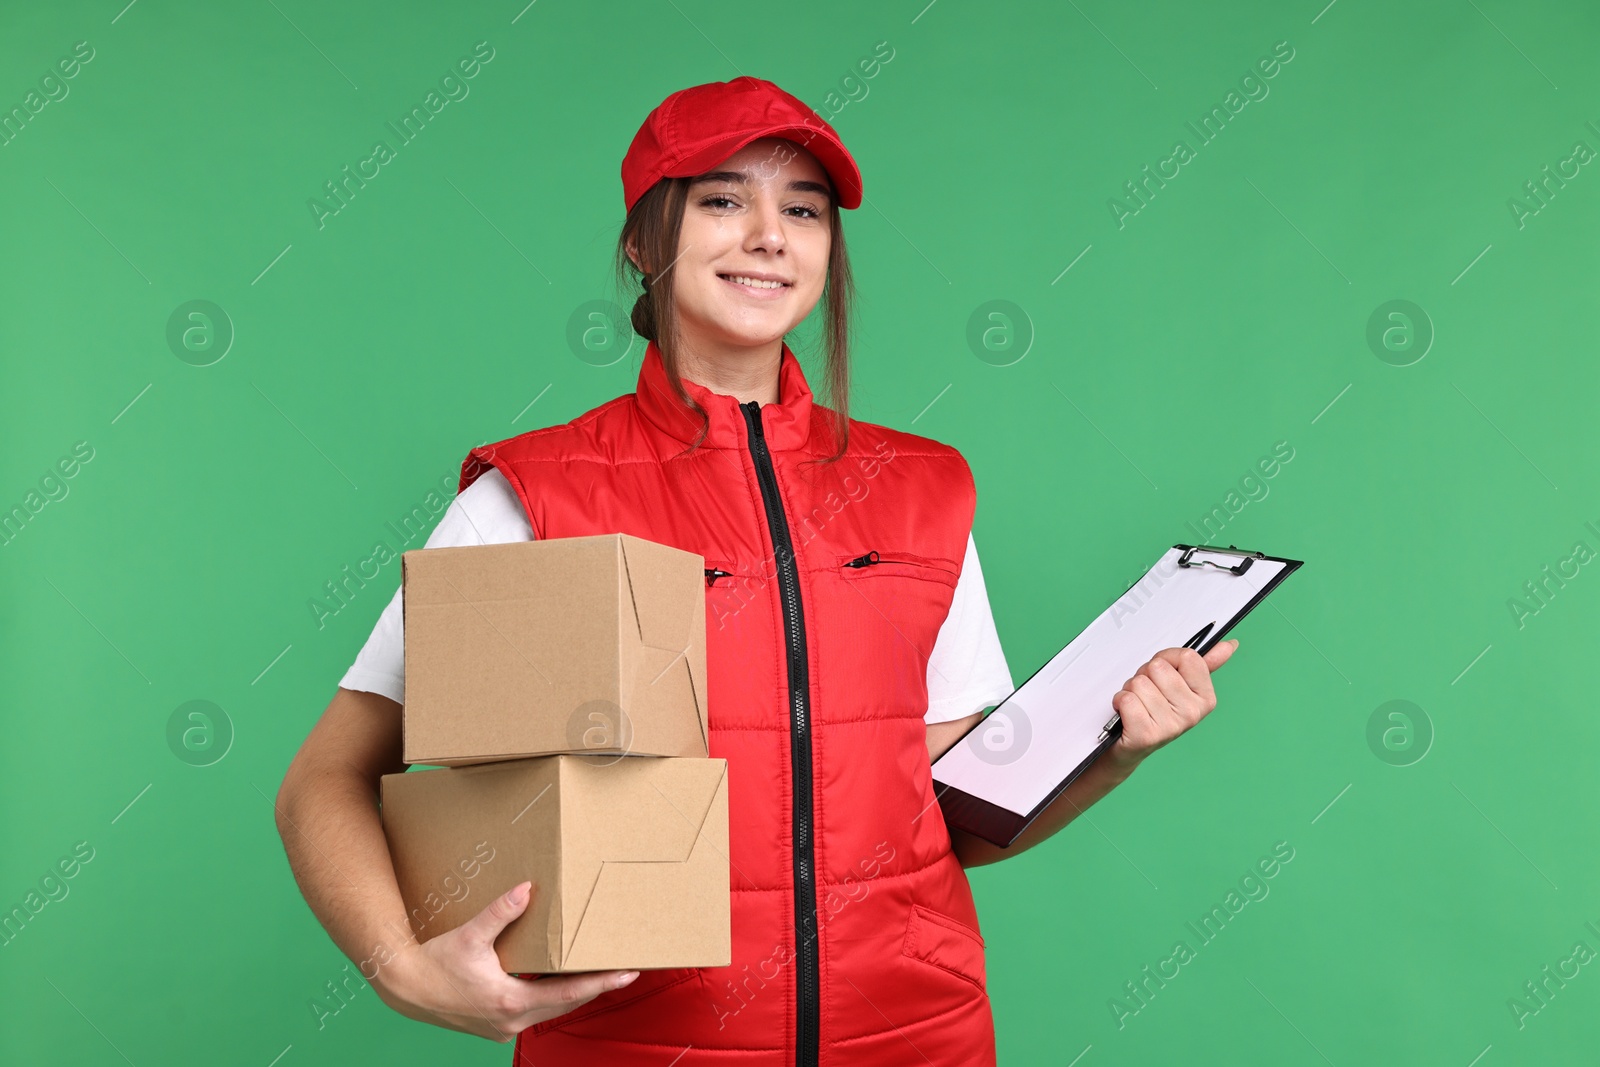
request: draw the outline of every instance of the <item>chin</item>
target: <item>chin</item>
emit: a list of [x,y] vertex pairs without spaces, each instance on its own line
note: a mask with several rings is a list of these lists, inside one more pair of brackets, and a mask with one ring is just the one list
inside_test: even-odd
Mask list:
[[746,347],[756,347],[772,343],[780,340],[790,332],[791,327],[775,327],[771,329],[731,331],[725,334],[728,343]]
[[780,340],[794,329],[795,324],[786,317],[767,322],[725,321],[711,323],[709,332],[721,343],[729,346],[754,348]]

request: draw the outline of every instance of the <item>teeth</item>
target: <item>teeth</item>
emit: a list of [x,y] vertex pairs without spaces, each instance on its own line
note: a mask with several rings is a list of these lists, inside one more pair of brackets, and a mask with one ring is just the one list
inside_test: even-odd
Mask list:
[[784,283],[773,281],[767,281],[755,279],[743,276],[724,276],[737,283],[756,288],[768,289],[781,288]]

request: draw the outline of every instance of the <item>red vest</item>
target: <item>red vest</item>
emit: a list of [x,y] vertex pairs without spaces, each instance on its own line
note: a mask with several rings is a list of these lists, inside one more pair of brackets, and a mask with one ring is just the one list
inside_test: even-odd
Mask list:
[[462,489],[490,464],[504,473],[522,501],[538,539],[625,532],[699,554],[706,560],[709,755],[728,760],[732,966],[643,971],[633,983],[520,1033],[515,1050],[518,1067],[588,1064],[708,1067],[994,1064],[995,1048],[981,934],[972,896],[935,798],[926,748],[927,668],[934,641],[951,605],[976,505],[973,478],[959,451],[927,438],[853,420],[846,458],[818,468],[800,462],[828,454],[834,440],[791,349],[782,348],[778,403],[756,406],[686,381],[683,386],[709,414],[709,433],[699,449],[681,456],[700,424],[668,384],[659,348],[648,345],[634,394],[620,396],[570,421],[472,450],[463,466]]

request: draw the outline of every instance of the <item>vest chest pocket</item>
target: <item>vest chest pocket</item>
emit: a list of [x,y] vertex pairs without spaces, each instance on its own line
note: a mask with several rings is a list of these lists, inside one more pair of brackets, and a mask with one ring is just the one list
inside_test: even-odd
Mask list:
[[942,584],[955,588],[958,580],[959,563],[955,560],[890,549],[881,551],[871,550],[856,554],[840,554],[835,558],[840,577],[848,581],[867,580],[877,577],[909,577]]
[[[838,639],[895,666],[886,683],[896,690],[903,689],[911,674],[924,679],[935,640],[951,606],[958,580],[959,564],[957,560],[895,549],[891,546],[835,554],[831,571],[845,633]],[[902,662],[899,655],[910,651],[914,656]]]
[[731,559],[705,556],[704,569],[708,629],[721,630],[739,626],[743,623],[742,613],[746,607],[767,591],[769,577],[759,566]]

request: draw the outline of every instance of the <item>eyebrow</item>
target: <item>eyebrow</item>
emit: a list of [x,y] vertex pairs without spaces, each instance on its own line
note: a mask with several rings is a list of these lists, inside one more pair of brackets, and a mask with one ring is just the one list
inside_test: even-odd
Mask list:
[[[724,170],[705,173],[695,177],[691,183],[697,185],[702,183],[723,182],[749,185],[750,175],[745,171],[728,171]],[[831,191],[827,185],[809,180],[791,180],[786,187],[791,191],[815,193],[825,197],[831,197]]]

